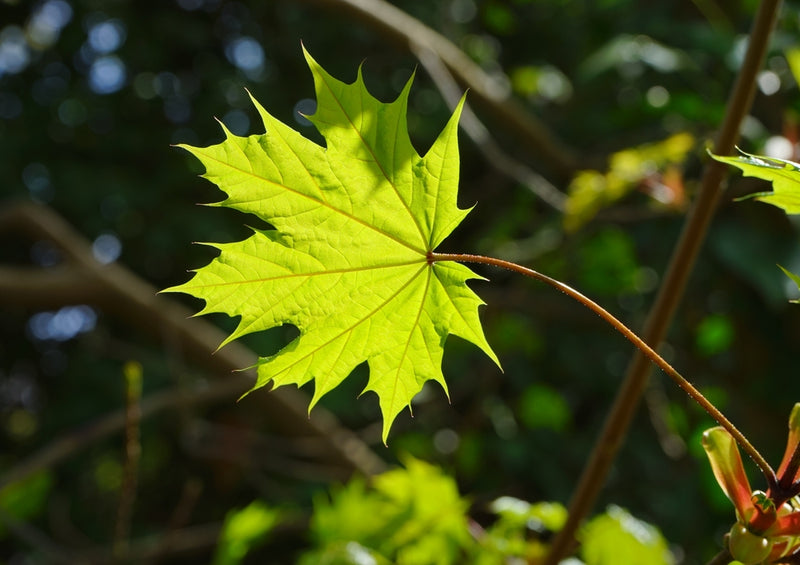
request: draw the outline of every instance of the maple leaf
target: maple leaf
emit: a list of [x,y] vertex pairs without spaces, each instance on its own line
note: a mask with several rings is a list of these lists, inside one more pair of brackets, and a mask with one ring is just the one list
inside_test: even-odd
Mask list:
[[800,165],[791,161],[739,152],[742,155],[727,157],[723,156],[711,155],[716,160],[736,167],[742,170],[744,176],[755,177],[772,182],[774,191],[770,192],[759,192],[743,197],[742,199],[752,198],[773,205],[782,209],[788,214],[800,214]]
[[243,335],[288,323],[298,327],[301,335],[273,356],[258,359],[256,389],[272,382],[274,386],[315,382],[309,411],[322,396],[339,385],[359,363],[367,362],[371,373],[365,389],[377,393],[383,417],[383,442],[394,420],[428,380],[435,380],[448,392],[441,368],[445,338],[451,333],[472,342],[499,364],[483,333],[477,311],[483,303],[465,282],[479,277],[460,263],[431,260],[433,251],[469,212],[456,206],[459,165],[456,129],[464,98],[424,158],[413,149],[406,126],[407,99],[413,76],[393,103],[382,103],[368,93],[359,70],[356,82],[348,85],[332,77],[303,49],[315,83],[318,110],[308,118],[325,138],[326,147],[320,147],[273,117],[251,96],[267,132],[239,138],[222,125],[226,138],[222,143],[204,148],[181,145],[205,164],[205,176],[228,195],[219,205],[254,214],[276,229],[254,230],[252,237],[237,243],[212,244],[221,254],[184,284],[167,289],[205,299],[206,305],[199,314],[218,312],[241,317],[238,326],[221,346]]
[[[742,170],[744,176],[754,177],[772,182],[773,192],[759,192],[737,199],[742,200],[752,198],[772,205],[782,209],[787,215],[800,214],[800,164],[787,160],[763,156],[753,155],[740,151],[741,155],[729,157],[710,154],[715,160],[732,165]],[[784,273],[800,288],[800,277],[784,268],[779,266]],[[800,303],[799,299],[790,302]]]

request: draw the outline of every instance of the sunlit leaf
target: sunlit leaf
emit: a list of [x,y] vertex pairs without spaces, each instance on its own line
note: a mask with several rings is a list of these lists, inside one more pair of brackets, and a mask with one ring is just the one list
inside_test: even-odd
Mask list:
[[367,488],[363,481],[356,479],[344,486],[332,490],[330,497],[318,497],[315,502],[311,527],[315,542],[319,549],[309,553],[303,562],[311,563],[310,559],[330,558],[332,563],[347,563],[347,552],[360,547],[365,557],[370,555],[376,564],[387,562],[406,565],[448,565],[461,562],[459,557],[473,544],[466,518],[467,503],[460,496],[454,479],[444,474],[440,469],[418,460],[408,459],[404,468],[388,471],[374,478],[372,488]]
[[226,140],[208,148],[183,146],[206,166],[205,176],[228,194],[220,205],[256,215],[276,229],[256,230],[250,238],[238,243],[212,244],[221,254],[186,283],[167,290],[201,297],[207,303],[201,313],[220,312],[241,317],[238,326],[225,342],[282,324],[292,324],[300,330],[300,336],[275,355],[259,359],[257,388],[267,385],[304,384],[314,380],[312,405],[342,382],[360,362],[368,362],[371,374],[365,390],[376,392],[384,418],[384,442],[393,421],[428,380],[435,380],[447,391],[441,368],[444,342],[449,333],[469,340],[497,361],[485,339],[477,313],[482,302],[465,284],[477,275],[457,262],[430,262],[429,255],[468,213],[456,204],[459,172],[457,124],[463,101],[426,155],[421,158],[412,147],[406,127],[406,110],[411,80],[394,103],[381,103],[369,94],[360,75],[354,84],[345,84],[330,76],[306,53],[316,86],[317,112],[308,118],[325,138],[326,147],[321,147],[280,122],[253,100],[267,133],[240,138],[225,129]]
[[752,155],[742,152],[739,156],[723,156],[711,155],[716,160],[739,168],[745,176],[758,178],[772,182],[773,191],[758,192],[744,197],[755,199],[783,209],[788,214],[800,214],[800,165],[791,161],[769,157]]
[[[800,164],[791,161],[763,156],[752,155],[741,151],[739,156],[730,157],[711,155],[716,160],[739,168],[745,176],[758,178],[771,182],[773,187],[773,192],[756,192],[741,199],[752,198],[773,205],[783,210],[787,214],[800,214]],[[800,277],[781,267],[784,273],[788,276],[800,287]]]

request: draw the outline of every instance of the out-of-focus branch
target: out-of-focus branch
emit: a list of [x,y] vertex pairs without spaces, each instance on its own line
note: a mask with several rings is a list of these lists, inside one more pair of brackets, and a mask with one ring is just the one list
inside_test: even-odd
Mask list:
[[15,305],[40,308],[54,308],[68,304],[89,303],[94,302],[97,296],[102,293],[102,288],[98,281],[87,277],[85,273],[80,269],[70,265],[62,265],[46,269],[38,268],[0,266],[0,302],[4,301],[4,297],[13,297]]
[[[42,469],[51,468],[64,459],[122,429],[125,422],[124,412],[119,410],[78,428],[62,434],[24,460],[7,469],[0,477],[0,489],[9,484],[22,479]],[[185,405],[200,405],[228,398],[232,401],[241,394],[241,390],[251,384],[251,380],[243,375],[231,375],[229,378],[191,389],[178,391],[170,390],[150,395],[141,402],[141,417],[145,419],[167,409],[175,409]]]
[[[564,211],[566,196],[543,177],[526,165],[504,152],[488,130],[472,111],[469,105],[465,105],[460,120],[460,125],[483,153],[488,164],[501,173],[520,183],[545,202],[557,210]],[[437,54],[430,49],[413,45],[412,49],[422,65],[428,73],[451,108],[456,106],[462,94],[452,75]]]
[[[556,565],[565,557],[580,524],[593,506],[606,478],[612,462],[623,441],[646,386],[651,368],[649,360],[637,352],[632,359],[616,397],[570,502],[568,519],[554,539],[550,551],[544,561],[544,565]],[[688,214],[661,285],[642,332],[643,340],[656,350],[664,339],[684,291],[714,214],[722,191],[722,184],[726,171],[718,161],[709,160],[705,167],[700,190]],[[714,145],[714,154],[730,155],[738,138],[742,121],[749,111],[755,94],[757,75],[762,65],[781,5],[781,0],[763,0],[760,4],[752,27],[744,60],[730,94],[725,115]]]
[[42,532],[31,525],[16,519],[0,507],[0,523],[15,536],[23,541],[31,547],[36,549],[40,556],[45,558],[47,563],[68,565],[76,563],[69,549],[59,545],[49,537]]
[[141,420],[142,368],[138,362],[127,362],[123,370],[125,393],[124,427],[125,445],[123,474],[113,546],[114,553],[121,558],[127,553],[133,508],[137,492],[139,473],[139,463],[141,456],[140,424]]
[[[119,264],[100,264],[93,257],[89,243],[51,209],[29,203],[18,203],[0,208],[0,236],[11,230],[50,242],[61,250],[67,264],[57,269],[43,269],[40,274],[28,269],[4,267],[0,271],[0,304],[23,306],[55,305],[54,296],[48,291],[58,289],[61,298],[81,298],[80,302],[97,306],[158,339],[168,336],[178,344],[183,354],[213,374],[223,376],[227,382],[234,382],[240,394],[248,389],[253,380],[231,372],[255,365],[257,356],[240,343],[232,343],[217,351],[218,344],[227,336],[207,321],[191,317],[193,313],[176,301],[158,295],[156,289]],[[342,427],[331,413],[319,406],[308,417],[308,400],[302,392],[286,387],[257,397],[278,427],[286,436],[315,437],[324,439],[325,453],[319,453],[327,462],[367,475],[381,471],[386,464],[352,432]],[[121,427],[123,418],[120,412],[108,418],[99,429],[94,429],[89,437],[100,437]],[[47,457],[66,457],[74,448],[69,440],[53,446]],[[148,398],[142,404],[142,416],[146,415]],[[50,282],[44,282],[49,273],[55,274]],[[16,473],[7,473],[0,483]],[[169,399],[161,399],[162,403],[170,404]]]
[[469,88],[474,98],[492,117],[499,126],[515,135],[541,162],[561,178],[570,178],[577,168],[577,160],[573,152],[562,142],[536,117],[511,95],[507,81],[501,80],[488,74],[459,48],[445,37],[395,6],[383,0],[304,0],[339,14],[347,14],[380,33],[382,37],[390,38],[416,52],[427,49],[435,53],[443,63],[462,85]]

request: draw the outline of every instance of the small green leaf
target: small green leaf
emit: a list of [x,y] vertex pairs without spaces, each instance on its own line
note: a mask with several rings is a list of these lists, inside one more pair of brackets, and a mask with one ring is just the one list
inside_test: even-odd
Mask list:
[[445,338],[451,333],[472,342],[498,362],[484,336],[477,313],[482,301],[466,286],[466,280],[480,278],[460,263],[429,261],[430,254],[469,212],[456,207],[459,165],[456,133],[463,100],[427,154],[421,158],[411,145],[405,121],[410,80],[396,101],[385,105],[370,95],[359,72],[356,82],[348,85],[330,76],[306,53],[315,84],[318,111],[309,118],[326,140],[326,147],[318,146],[273,117],[253,99],[267,133],[240,138],[224,128],[226,140],[208,148],[183,146],[206,166],[205,176],[228,194],[219,205],[256,215],[276,229],[256,230],[250,238],[238,243],[208,244],[221,254],[189,281],[166,291],[187,293],[207,301],[202,313],[219,312],[241,317],[238,327],[225,341],[286,323],[298,327],[300,336],[275,355],[259,359],[257,387],[315,383],[312,407],[322,396],[338,386],[360,362],[369,362],[370,375],[366,390],[377,393],[384,420],[384,443],[393,421],[429,379],[437,381],[447,391],[441,368]]
[[744,176],[756,177],[773,183],[773,192],[760,192],[748,195],[740,199],[752,198],[772,205],[782,209],[788,214],[800,214],[800,165],[791,161],[769,157],[753,155],[740,151],[741,155],[728,157],[710,154],[716,160],[734,166],[742,170]]

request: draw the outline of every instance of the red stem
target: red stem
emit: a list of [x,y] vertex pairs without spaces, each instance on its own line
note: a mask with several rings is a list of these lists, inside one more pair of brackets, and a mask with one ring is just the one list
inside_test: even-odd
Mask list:
[[529,268],[507,261],[490,257],[466,254],[441,254],[432,252],[428,254],[428,262],[450,261],[466,263],[481,263],[510,270],[543,282],[555,288],[588,308],[619,332],[643,353],[649,360],[660,368],[682,389],[690,396],[720,425],[728,431],[761,470],[770,486],[778,484],[775,472],[764,458],[738,429],[698,390],[643,340],[608,311],[578,291],[559,281]]

